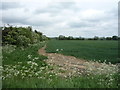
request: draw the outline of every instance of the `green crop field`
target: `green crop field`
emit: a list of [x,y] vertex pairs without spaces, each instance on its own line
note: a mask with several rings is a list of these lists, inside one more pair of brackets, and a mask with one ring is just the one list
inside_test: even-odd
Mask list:
[[106,62],[117,63],[119,62],[118,53],[118,41],[116,41],[110,40],[112,41],[107,40],[101,41],[103,40],[96,40],[98,41],[94,40],[51,40],[47,45],[47,49],[46,47],[47,52],[56,53],[61,53],[67,55],[75,56],[75,57],[87,60],[92,60],[104,62],[106,59]]

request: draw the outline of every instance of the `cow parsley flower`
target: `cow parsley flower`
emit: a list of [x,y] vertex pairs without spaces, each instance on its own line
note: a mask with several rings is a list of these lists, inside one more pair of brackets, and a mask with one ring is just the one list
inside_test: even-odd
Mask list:
[[59,51],[59,49],[56,49],[56,51]]
[[28,57],[27,55],[28,59],[31,59],[32,55],[28,55]]
[[63,49],[60,50],[63,51]]

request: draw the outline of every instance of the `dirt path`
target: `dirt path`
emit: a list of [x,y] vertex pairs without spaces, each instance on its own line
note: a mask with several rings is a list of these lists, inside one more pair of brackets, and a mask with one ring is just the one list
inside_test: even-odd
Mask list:
[[[109,73],[107,68],[110,68],[112,71],[112,69],[116,69],[116,66],[111,64],[110,65],[103,63],[101,63],[90,61],[89,62],[85,60],[79,59],[75,57],[71,56],[66,56],[61,54],[53,53],[46,53],[45,48],[46,48],[46,44],[43,48],[39,49],[38,53],[39,51],[39,54],[49,57],[48,58],[46,61],[47,63],[53,66],[57,66],[53,68],[54,71],[59,73],[59,75],[66,76],[76,75],[76,73],[79,74],[88,74],[89,71],[90,73],[93,72],[93,73],[96,72],[101,69],[103,71],[98,71],[101,72]],[[103,70],[104,68],[104,72]],[[105,72],[106,71],[108,72]]]

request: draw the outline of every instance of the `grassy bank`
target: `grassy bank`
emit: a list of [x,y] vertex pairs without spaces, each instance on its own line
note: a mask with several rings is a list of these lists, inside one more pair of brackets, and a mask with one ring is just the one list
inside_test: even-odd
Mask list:
[[39,60],[39,62],[44,62],[41,60],[48,58],[46,57],[38,54],[39,47],[40,49],[43,45],[44,46],[45,43],[38,43],[36,44],[30,45],[30,46],[26,48],[13,46],[14,45],[9,45],[3,46],[3,50],[2,48],[3,54],[2,52],[3,56],[3,65],[12,65],[10,64],[14,65],[19,62],[24,62],[32,60],[36,58],[40,59]]

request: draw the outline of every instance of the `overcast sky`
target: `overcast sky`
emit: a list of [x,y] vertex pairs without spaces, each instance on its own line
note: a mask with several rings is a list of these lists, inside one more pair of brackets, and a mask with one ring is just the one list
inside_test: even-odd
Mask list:
[[77,36],[88,37],[101,36],[99,37],[105,36],[109,36],[118,35],[118,1],[120,0],[63,0],[37,0],[2,0],[2,8],[0,8],[0,15],[2,12],[2,18],[0,19],[0,23],[2,23],[2,25],[7,24],[22,26],[32,26],[34,30],[35,29],[50,37],[53,37],[61,35],[70,36]]

